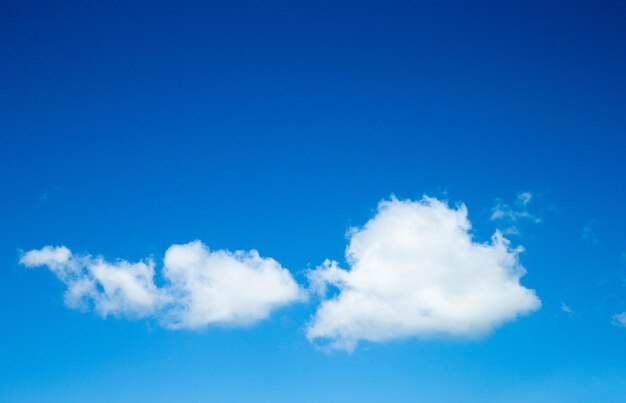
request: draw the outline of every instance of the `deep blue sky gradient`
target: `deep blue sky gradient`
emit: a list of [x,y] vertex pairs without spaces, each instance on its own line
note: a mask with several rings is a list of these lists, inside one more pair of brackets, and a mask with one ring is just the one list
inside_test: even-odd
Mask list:
[[[100,2],[4,1],[0,11],[0,402],[169,401],[339,401],[614,402],[626,400],[626,329],[611,325],[611,315],[626,310],[625,160],[626,142],[626,1],[606,1],[242,2]],[[378,345],[364,343],[354,354],[318,352],[304,337],[304,326],[316,307],[314,302],[292,306],[275,313],[269,320],[249,329],[211,328],[201,332],[167,331],[148,321],[128,321],[69,310],[62,305],[63,286],[50,273],[18,266],[19,251],[51,245],[133,261],[152,255],[159,261],[168,245],[200,239],[212,248],[255,249],[287,266],[298,279],[326,258],[343,260],[347,228],[365,223],[385,197],[420,198],[424,193],[467,205],[477,240],[486,241],[499,224],[488,219],[497,198],[509,203],[523,190],[536,195],[530,209],[543,220],[540,224],[522,223],[513,243],[527,248],[521,259],[528,271],[521,283],[536,290],[544,305],[540,311],[498,329],[481,341],[409,340]],[[598,242],[581,239],[585,226],[592,229]],[[572,316],[559,310],[563,301],[575,310]]]

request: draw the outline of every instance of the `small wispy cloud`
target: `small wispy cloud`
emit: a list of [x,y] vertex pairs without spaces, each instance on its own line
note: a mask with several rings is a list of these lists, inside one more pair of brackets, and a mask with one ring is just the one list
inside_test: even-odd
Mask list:
[[616,326],[621,327],[626,327],[626,312],[621,312],[623,313],[616,314],[612,316],[612,320],[611,323]]
[[39,202],[43,203],[59,195],[62,191],[62,189],[58,186],[54,186],[49,189],[45,190],[39,194],[38,199]]
[[529,211],[529,207],[534,198],[532,192],[519,192],[513,203],[506,203],[500,199],[497,199],[495,205],[492,209],[492,213],[490,219],[493,221],[501,221],[507,225],[503,231],[507,234],[519,234],[519,230],[518,223],[524,221],[536,224],[540,223],[543,220]]
[[560,308],[561,310],[567,314],[571,315],[574,313],[571,307],[568,305],[564,303],[561,303]]
[[595,220],[593,220],[585,225],[582,230],[580,238],[582,242],[588,245],[593,246],[597,246],[599,243],[599,239],[593,227]]

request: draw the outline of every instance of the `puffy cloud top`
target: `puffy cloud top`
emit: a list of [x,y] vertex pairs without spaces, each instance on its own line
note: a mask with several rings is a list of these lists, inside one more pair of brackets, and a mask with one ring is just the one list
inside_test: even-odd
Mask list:
[[185,245],[172,245],[165,254],[163,275],[169,281],[168,292],[176,301],[167,318],[168,325],[174,327],[197,328],[210,323],[251,324],[267,317],[273,309],[294,301],[303,299],[305,295],[287,270],[272,258],[261,258],[256,250],[231,252],[222,250],[210,252],[199,240]]
[[341,269],[337,262],[328,261],[308,274],[312,289],[323,295],[329,287],[335,287],[338,292],[334,297],[323,299],[307,329],[308,339],[327,341],[330,348],[353,350],[360,339],[376,342],[415,336],[444,335],[460,337],[473,337],[485,334],[503,322],[538,309],[541,304],[534,292],[522,286],[519,281],[526,271],[517,260],[521,248],[511,249],[509,242],[498,231],[493,235],[490,243],[477,243],[472,239],[466,206],[451,208],[445,203],[433,198],[426,197],[420,201],[401,201],[394,198],[380,202],[376,215],[361,228],[352,230],[346,256],[350,269]]

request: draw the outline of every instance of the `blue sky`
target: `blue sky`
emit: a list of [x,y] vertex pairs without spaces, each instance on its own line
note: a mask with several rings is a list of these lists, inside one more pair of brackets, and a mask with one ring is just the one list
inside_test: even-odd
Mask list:
[[[0,402],[211,401],[348,401],[605,402],[626,400],[626,330],[614,316],[626,310],[626,200],[624,151],[626,147],[626,2],[619,0],[593,2],[303,2],[158,3],[137,1],[102,4],[5,1],[0,14],[0,346]],[[359,239],[388,240],[365,223],[388,223],[377,205],[383,199],[396,211],[393,196],[410,207],[397,223],[426,219],[436,210],[421,198],[426,195],[448,203],[439,216],[443,226],[465,206],[472,229],[444,235],[421,231],[418,238],[442,247],[454,262],[437,261],[433,287],[445,290],[452,281],[464,292],[481,277],[474,252],[482,243],[493,257],[492,234],[499,229],[511,243],[507,253],[527,270],[513,289],[535,291],[540,307],[527,294],[499,316],[481,316],[490,329],[479,332],[477,322],[452,321],[440,316],[435,331],[423,331],[414,310],[401,311],[396,299],[381,302],[402,318],[385,328],[377,310],[365,310],[367,329],[354,333],[359,343],[352,351],[326,349],[308,332],[325,303],[355,290],[353,273],[368,271]],[[276,259],[271,273],[288,270],[281,301],[245,324],[229,319],[216,323],[201,315],[201,325],[192,329],[164,267],[167,248],[199,240],[212,251],[258,250],[262,259]],[[173,308],[131,309],[124,299],[115,302],[116,313],[103,315],[102,283],[74,309],[63,299],[67,285],[44,267],[26,268],[23,253],[49,246],[69,248],[88,274],[99,255],[111,264],[154,260],[155,286]],[[334,288],[328,296],[317,295],[311,286],[312,271]],[[322,266],[325,259],[336,260],[342,282],[330,281]],[[510,297],[499,281],[486,282],[495,301]],[[399,258],[391,252],[376,270],[393,269]],[[472,243],[462,256],[449,239]],[[347,246],[352,244],[361,266],[345,258]],[[432,258],[427,255],[407,255],[403,265]],[[501,274],[514,267],[494,263],[491,274]],[[384,340],[372,341],[375,329],[389,330]],[[362,322],[342,317],[341,330]],[[459,324],[467,324],[469,331],[453,334]],[[288,293],[297,286],[307,298]],[[425,250],[418,242],[410,250]]]

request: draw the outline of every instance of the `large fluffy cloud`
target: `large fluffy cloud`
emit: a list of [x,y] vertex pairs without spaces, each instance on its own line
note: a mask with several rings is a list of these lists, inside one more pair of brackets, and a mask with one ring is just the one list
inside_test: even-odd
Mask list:
[[436,199],[426,197],[420,201],[403,201],[393,198],[379,204],[377,214],[361,228],[352,230],[346,254],[349,270],[340,268],[337,262],[329,261],[309,273],[310,286],[324,297],[331,287],[336,291],[332,296],[324,298],[307,328],[307,338],[327,343],[330,348],[352,350],[361,339],[376,342],[416,336],[445,335],[455,337],[475,337],[487,333],[503,322],[540,308],[540,301],[533,291],[522,286],[519,281],[526,271],[518,261],[519,248],[512,249],[500,232],[496,232],[489,243],[477,243],[473,239],[465,205],[451,209],[447,204]]
[[111,315],[137,318],[149,316],[154,317],[165,326],[175,328],[199,328],[216,323],[235,325],[249,325],[266,318],[274,309],[303,299],[305,294],[288,271],[273,259],[260,257],[257,251],[211,251],[199,241],[182,245],[173,245],[166,251],[162,273],[164,285],[158,288],[154,281],[155,263],[151,260],[132,263],[122,260],[107,262],[102,258],[89,255],[76,255],[65,247],[46,247],[23,254],[20,261],[27,267],[46,266],[62,281],[66,284],[65,301],[69,307],[84,309],[91,307],[103,316]]

